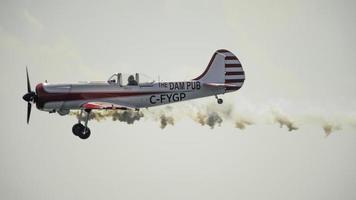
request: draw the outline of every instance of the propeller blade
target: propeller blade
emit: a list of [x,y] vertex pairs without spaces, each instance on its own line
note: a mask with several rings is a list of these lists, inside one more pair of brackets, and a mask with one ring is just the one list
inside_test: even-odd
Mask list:
[[31,105],[32,107],[31,103],[28,103],[27,106],[27,124],[29,124],[30,117],[31,111]]
[[27,66],[26,65],[26,69],[27,83],[27,91],[30,92],[31,92],[31,87],[29,78]]

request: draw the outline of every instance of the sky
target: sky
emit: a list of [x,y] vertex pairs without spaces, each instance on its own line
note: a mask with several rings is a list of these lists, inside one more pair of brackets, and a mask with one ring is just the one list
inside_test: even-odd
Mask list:
[[[0,92],[3,106],[0,118],[0,199],[9,199],[184,199],[356,199],[356,169],[356,67],[356,1],[303,0],[293,1],[235,1],[231,0],[217,1],[96,1],[14,1],[0,0]],[[28,65],[32,87],[46,80],[51,83],[72,82],[91,80],[106,80],[112,73],[142,73],[163,81],[191,80],[204,70],[216,49],[229,49],[240,59],[246,75],[245,84],[239,91],[221,96],[224,100],[224,107],[217,107],[215,98],[211,97],[172,105],[174,112],[164,107],[152,108],[153,113],[169,113],[176,118],[175,124],[160,129],[159,120],[144,117],[133,124],[109,120],[89,121],[92,136],[85,142],[72,135],[71,128],[77,119],[73,116],[62,116],[46,113],[33,109],[30,124],[26,124],[26,103],[21,98],[26,92],[25,67]],[[234,114],[216,127],[203,126],[191,119],[190,112],[195,108],[231,109]],[[276,123],[276,114],[287,118],[298,126],[298,130],[290,131]],[[248,118],[254,123],[242,130],[235,127],[236,116],[240,119]],[[335,128],[330,135],[326,137],[323,128],[326,123]]]

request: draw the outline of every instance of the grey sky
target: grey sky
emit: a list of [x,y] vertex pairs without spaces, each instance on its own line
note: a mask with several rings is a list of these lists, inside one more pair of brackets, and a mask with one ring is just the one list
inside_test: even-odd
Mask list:
[[[271,108],[278,109],[291,116],[304,115],[322,120],[347,119],[355,123],[356,97],[356,22],[355,1],[127,1],[95,2],[79,1],[0,1],[0,73],[2,112],[0,119],[0,199],[7,199],[134,199],[345,199],[355,199],[356,171],[356,142],[355,126],[343,125],[342,129],[325,138],[319,123],[300,123],[300,130],[291,133],[262,117]],[[187,80],[195,77],[203,71],[214,51],[221,48],[229,49],[239,57],[246,73],[245,86],[237,92],[223,96],[226,103],[233,104],[237,111],[257,118],[258,123],[244,130],[235,129],[232,122],[213,129],[199,125],[188,118],[183,118],[174,125],[161,130],[157,121],[142,120],[132,125],[107,120],[100,122],[91,121],[92,136],[86,142],[72,136],[71,128],[75,121],[73,116],[62,117],[33,109],[30,126],[25,123],[26,104],[21,98],[26,91],[25,68],[28,64],[32,86],[45,80],[52,82],[75,82],[81,80],[104,80],[116,72],[140,72],[162,80]],[[193,101],[194,106],[215,103],[215,98]],[[174,104],[178,110],[190,109],[191,103]]]

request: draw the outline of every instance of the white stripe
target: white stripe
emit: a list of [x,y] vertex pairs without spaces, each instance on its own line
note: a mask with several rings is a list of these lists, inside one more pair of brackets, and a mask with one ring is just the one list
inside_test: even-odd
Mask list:
[[234,79],[245,79],[245,76],[243,75],[229,75],[225,76],[226,81],[227,80]]
[[235,86],[242,86],[243,84],[243,82],[238,82],[236,83],[227,83],[227,84]]
[[229,52],[224,52],[223,54],[226,56],[235,56],[236,57],[233,53]]
[[225,72],[240,72],[244,70],[240,67],[233,67],[231,68],[225,68]]
[[225,64],[239,64],[241,63],[237,60],[225,60]]

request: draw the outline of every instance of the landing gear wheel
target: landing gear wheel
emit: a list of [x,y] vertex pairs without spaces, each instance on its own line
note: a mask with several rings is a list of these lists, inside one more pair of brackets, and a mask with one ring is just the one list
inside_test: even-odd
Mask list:
[[218,104],[222,104],[223,103],[223,99],[219,98],[217,101]]
[[80,112],[80,116],[77,124],[73,125],[72,130],[73,134],[76,136],[77,136],[82,139],[86,139],[90,137],[91,132],[89,128],[87,126],[89,118],[89,115],[91,110],[89,109],[85,109],[84,111],[86,112],[85,125],[81,124],[81,119],[83,111],[82,109]]
[[85,126],[83,124],[79,123],[76,124],[72,127],[72,131],[74,135],[80,137],[82,139],[86,139],[90,136],[91,132],[89,128],[87,127],[86,129]]
[[84,131],[85,126],[80,123],[76,123],[78,124],[73,125],[72,130],[73,134],[76,136],[80,135],[82,131],[83,129]]
[[79,135],[78,133],[78,137],[82,139],[86,139],[89,138],[89,137],[91,133],[90,129],[88,127],[86,128],[84,127],[81,131]]

